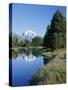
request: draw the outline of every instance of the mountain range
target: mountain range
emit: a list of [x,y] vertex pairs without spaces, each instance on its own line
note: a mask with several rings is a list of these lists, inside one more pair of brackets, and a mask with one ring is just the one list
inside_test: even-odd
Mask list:
[[23,32],[21,34],[13,33],[12,32],[12,37],[15,36],[19,39],[23,40],[26,41],[24,40],[32,41],[33,38],[36,37],[36,33],[32,31],[27,31]]

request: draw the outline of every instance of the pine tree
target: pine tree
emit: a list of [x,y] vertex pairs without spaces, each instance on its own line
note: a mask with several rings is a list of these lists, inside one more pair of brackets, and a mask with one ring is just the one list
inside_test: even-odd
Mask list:
[[60,48],[64,48],[66,45],[66,19],[65,18],[59,10],[57,8],[57,10],[53,16],[51,22],[51,23],[52,24],[48,25],[46,34],[45,34],[43,42],[43,45],[48,48],[51,48],[52,50]]

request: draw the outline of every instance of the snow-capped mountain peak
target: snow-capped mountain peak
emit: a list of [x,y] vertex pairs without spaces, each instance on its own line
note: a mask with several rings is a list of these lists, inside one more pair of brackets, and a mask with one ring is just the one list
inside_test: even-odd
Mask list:
[[26,41],[24,40],[32,41],[32,39],[36,36],[37,36],[35,32],[31,31],[27,30],[29,31],[27,31],[20,33],[12,33],[12,37],[14,37],[14,36],[18,38],[19,40],[23,40]]
[[32,40],[36,35],[36,33],[32,31],[26,31],[22,33],[22,38],[23,40],[27,40],[32,41]]

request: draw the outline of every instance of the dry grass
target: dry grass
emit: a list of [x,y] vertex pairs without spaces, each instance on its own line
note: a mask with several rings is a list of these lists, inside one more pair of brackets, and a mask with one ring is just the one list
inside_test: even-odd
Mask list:
[[67,58],[64,57],[65,53],[65,50],[63,49],[59,49],[61,50],[54,50],[53,52],[49,51],[47,52],[43,52],[43,53],[46,58],[46,55],[49,60],[50,58],[50,62],[42,68],[39,70],[34,74],[33,75],[31,80],[30,81],[30,85],[38,85],[43,84],[41,85],[46,84],[59,84],[67,82],[66,81],[66,60],[65,59]]
[[58,49],[60,50],[48,51],[46,52],[44,51],[43,50],[42,55],[46,57],[51,59],[52,58],[56,57],[63,58],[65,57],[66,53],[65,49]]
[[44,84],[42,85],[49,84],[56,84],[65,83],[66,81],[66,65],[63,61],[59,60],[53,60],[45,66],[37,72],[38,73],[33,74],[32,79],[30,82],[31,85],[37,85]]

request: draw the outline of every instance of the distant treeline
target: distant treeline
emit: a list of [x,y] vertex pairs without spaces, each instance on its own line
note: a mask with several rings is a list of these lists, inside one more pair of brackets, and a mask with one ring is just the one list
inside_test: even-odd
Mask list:
[[32,40],[33,41],[27,40],[18,39],[16,36],[14,36],[9,39],[13,39],[10,41],[10,44],[12,40],[12,47],[24,47],[37,46],[42,46],[43,40],[43,38],[39,36],[34,37]]

